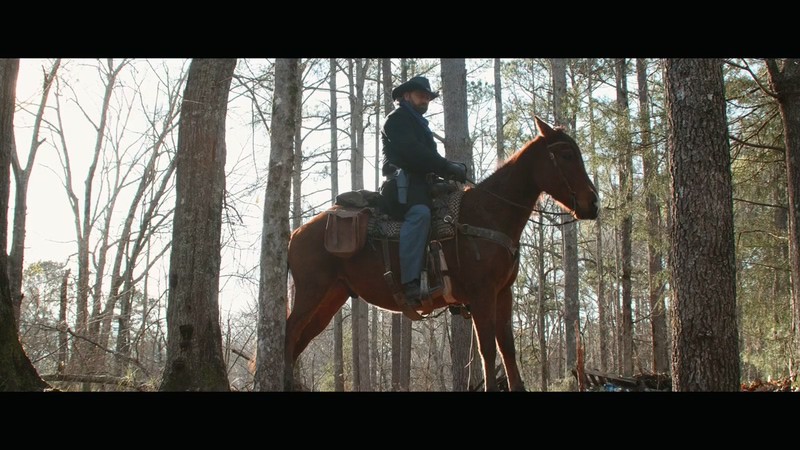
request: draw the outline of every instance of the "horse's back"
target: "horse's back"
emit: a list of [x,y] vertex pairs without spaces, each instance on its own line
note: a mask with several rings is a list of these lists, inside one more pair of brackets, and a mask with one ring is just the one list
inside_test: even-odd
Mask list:
[[304,224],[293,231],[290,237],[288,249],[288,264],[296,278],[297,271],[305,267],[310,268],[323,268],[319,265],[333,262],[336,258],[328,253],[324,248],[324,236],[326,224],[326,215],[327,211],[323,211]]

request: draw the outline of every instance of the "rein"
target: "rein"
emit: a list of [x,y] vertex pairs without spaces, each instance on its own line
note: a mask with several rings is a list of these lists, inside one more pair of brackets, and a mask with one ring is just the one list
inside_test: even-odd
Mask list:
[[[527,211],[536,212],[540,214],[546,214],[562,216],[565,215],[573,215],[577,205],[576,195],[571,185],[558,164],[551,147],[565,143],[561,142],[546,145],[549,151],[549,157],[569,191],[572,199],[572,203],[571,212],[551,212],[525,206],[507,199],[478,185],[474,180],[466,179],[474,188],[490,194],[498,199],[503,201],[511,205]],[[579,220],[574,218],[559,224],[548,224],[529,218],[528,221],[545,226],[562,226]]]

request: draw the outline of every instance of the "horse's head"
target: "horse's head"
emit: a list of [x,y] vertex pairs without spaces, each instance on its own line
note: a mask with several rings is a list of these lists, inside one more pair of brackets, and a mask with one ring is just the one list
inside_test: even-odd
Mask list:
[[575,141],[560,128],[553,129],[539,118],[535,116],[535,122],[543,140],[549,155],[548,159],[549,163],[538,167],[545,173],[540,177],[542,181],[540,187],[563,207],[571,212],[576,219],[596,219],[599,211],[599,198],[596,188],[587,174],[581,152]]

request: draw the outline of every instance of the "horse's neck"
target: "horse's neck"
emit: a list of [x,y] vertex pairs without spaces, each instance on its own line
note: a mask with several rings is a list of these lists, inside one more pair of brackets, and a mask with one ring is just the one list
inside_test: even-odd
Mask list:
[[480,196],[481,202],[486,205],[486,218],[493,223],[491,227],[503,232],[516,241],[520,237],[538,197],[542,191],[538,182],[535,178],[535,164],[542,164],[542,154],[545,143],[543,139],[539,138],[531,142],[509,158],[505,164],[489,177],[478,185],[475,193]]

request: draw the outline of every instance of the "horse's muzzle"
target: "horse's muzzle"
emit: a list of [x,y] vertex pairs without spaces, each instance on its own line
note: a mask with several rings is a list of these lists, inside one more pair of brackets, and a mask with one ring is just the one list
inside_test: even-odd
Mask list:
[[593,220],[598,217],[600,208],[600,201],[598,196],[595,194],[585,201],[582,200],[577,202],[577,206],[575,209],[575,217],[580,220]]

